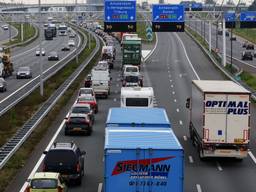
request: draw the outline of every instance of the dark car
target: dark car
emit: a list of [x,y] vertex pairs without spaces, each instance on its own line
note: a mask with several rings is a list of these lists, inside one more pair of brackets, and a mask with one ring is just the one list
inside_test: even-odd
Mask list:
[[242,54],[242,60],[253,60],[253,56],[252,52],[248,51],[244,51]]
[[246,50],[254,50],[254,44],[248,43],[246,46]]
[[43,171],[46,172],[56,172],[60,173],[64,180],[68,182],[76,181],[76,183],[80,185],[82,180],[82,176],[84,176],[84,159],[85,151],[81,151],[77,145],[75,143],[71,142],[72,143],[54,143],[49,150],[50,151],[44,151],[45,156],[43,164]]
[[70,47],[68,46],[62,46],[64,47],[60,50],[63,51],[70,51]]
[[30,67],[26,66],[27,67],[19,67],[17,73],[16,72],[16,77],[17,79],[26,78],[32,78],[32,73]]
[[59,58],[57,52],[50,52],[48,57],[48,61],[54,61],[59,60]]
[[[218,30],[218,35],[222,35],[223,34],[223,30]],[[226,37],[229,37],[229,32],[227,30],[225,33]]]
[[87,88],[91,87],[92,83],[91,77],[91,73],[90,75],[89,73],[85,79],[84,83],[84,87],[88,87]]
[[7,84],[5,80],[3,79],[5,78],[0,78],[0,91],[3,92],[7,91]]
[[[91,116],[91,114],[84,112],[80,113],[74,112],[76,113],[72,113],[72,110],[65,119],[65,135],[69,135],[73,133],[80,133],[88,135],[91,135],[92,131],[93,123],[93,119]],[[85,107],[84,110],[86,110]]]
[[231,42],[232,41],[236,41],[236,39],[237,41],[236,36],[232,35],[232,37],[230,37]]

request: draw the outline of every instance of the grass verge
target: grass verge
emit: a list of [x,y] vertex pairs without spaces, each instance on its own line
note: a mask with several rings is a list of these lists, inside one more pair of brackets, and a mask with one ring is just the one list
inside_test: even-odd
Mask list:
[[235,33],[235,34],[240,36],[247,40],[252,42],[255,43],[256,43],[256,29],[243,29],[237,28],[232,31]]
[[[154,32],[152,32],[153,37],[152,40],[153,41],[148,40],[147,36],[146,29],[149,25],[146,21],[144,22],[137,22],[137,27],[136,25],[137,30],[136,30],[138,34],[138,36],[142,39],[142,43],[146,44],[150,44],[152,43],[154,44],[156,40],[156,36]],[[145,19],[141,14],[137,13],[137,20],[145,20]]]
[[[36,31],[35,27],[34,26],[29,24],[30,23],[25,23],[23,26],[23,35],[24,33],[23,42],[24,42],[31,38],[35,35]],[[18,30],[18,35],[11,41],[4,44],[6,46],[8,46],[20,43],[22,42],[21,39],[21,23],[12,23],[10,24]]]
[[[60,71],[55,75],[49,79],[45,83],[45,97],[41,98],[39,88],[23,100],[10,111],[3,115],[5,116],[0,117],[0,121],[5,123],[5,127],[1,126],[0,139],[1,145],[16,132],[18,128],[24,124],[28,118],[30,118],[42,104],[65,80],[68,76],[72,74],[79,65],[80,64],[76,64],[75,59],[74,59]],[[37,128],[33,132],[27,140],[8,162],[4,168],[0,172],[0,191],[4,191],[7,186],[17,173],[23,166],[33,150],[37,143],[42,139],[48,128],[62,108],[67,102],[75,91],[77,90],[85,76],[89,71],[95,62],[98,57],[96,56],[79,76],[67,91],[61,98],[50,112],[43,120]],[[79,56],[79,63],[81,64],[89,55],[96,46],[96,42],[94,38],[91,44],[91,50],[87,47],[81,53]]]

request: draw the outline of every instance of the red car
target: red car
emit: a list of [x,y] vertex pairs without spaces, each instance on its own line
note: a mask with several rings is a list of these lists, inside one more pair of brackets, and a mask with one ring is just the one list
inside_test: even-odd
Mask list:
[[84,104],[90,104],[91,108],[95,111],[93,112],[96,113],[98,112],[98,107],[97,102],[94,96],[88,95],[82,95],[78,97],[77,102],[77,103]]

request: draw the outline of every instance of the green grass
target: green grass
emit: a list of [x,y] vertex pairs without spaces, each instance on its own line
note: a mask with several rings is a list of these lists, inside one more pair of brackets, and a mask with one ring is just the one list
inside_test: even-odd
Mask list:
[[250,87],[254,90],[256,90],[256,76],[251,74],[247,72],[242,72],[242,74],[240,76],[242,81],[243,81]]
[[[155,38],[155,33],[152,33],[153,35],[152,41],[149,41],[147,38],[146,28],[150,25],[145,22],[137,22],[137,24],[136,28],[137,28],[136,32],[137,32],[139,37],[142,39],[142,43],[155,43],[156,37]],[[137,20],[143,20],[145,19],[142,15],[138,13],[137,16]]]
[[[33,37],[35,35],[36,31],[35,27],[34,26],[29,24],[30,23],[25,23],[23,26],[23,35],[24,33],[23,41],[24,42],[29,39]],[[18,30],[18,35],[11,41],[4,44],[6,46],[14,45],[15,44],[20,43],[22,42],[21,39],[21,24],[19,23],[12,23],[10,24]]]
[[[45,82],[45,94],[43,98],[40,95],[40,91],[38,87],[34,92],[27,97],[18,104],[11,110],[6,113],[0,117],[0,122],[4,122],[5,126],[0,126],[0,146],[4,144],[17,130],[20,127],[27,121],[50,96],[65,80],[68,76],[72,74],[77,67],[89,56],[92,51],[96,46],[96,42],[93,38],[91,45],[91,49],[88,48],[88,46],[83,50],[79,56],[79,64],[76,63],[75,58],[61,70],[56,74]],[[43,137],[47,130],[60,112],[63,107],[69,100],[74,93],[79,87],[85,76],[90,70],[96,61],[99,57],[100,51],[90,63],[86,68],[79,76],[50,112],[33,132],[27,140],[22,146],[8,162],[4,168],[0,172],[0,191],[3,191],[7,187],[9,183],[23,166],[35,147],[40,141]]]
[[243,29],[237,28],[233,30],[234,33],[244,38],[245,39],[254,43],[256,43],[256,29]]

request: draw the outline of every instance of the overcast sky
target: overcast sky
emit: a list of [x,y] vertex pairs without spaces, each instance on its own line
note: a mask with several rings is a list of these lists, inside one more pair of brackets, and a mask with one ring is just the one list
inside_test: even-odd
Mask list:
[[[76,1],[74,0],[41,0],[41,3],[61,3],[59,4],[68,3],[72,3]],[[0,0],[0,2],[4,2],[8,3],[12,2],[17,3],[22,3],[20,2],[27,3],[38,3],[38,0]],[[169,3],[178,3],[182,0],[164,0],[167,1]],[[160,1],[156,0],[148,0],[148,2],[152,3],[156,3]],[[241,2],[249,3],[254,0],[241,0]],[[84,3],[87,1],[85,0],[76,0],[80,3]],[[201,2],[205,0],[196,0],[197,2]],[[232,0],[236,3],[239,1],[237,0]],[[218,0],[219,3],[223,2],[221,1],[223,0]],[[137,0],[137,2],[143,1],[141,0]],[[225,0],[226,3],[227,0]]]

